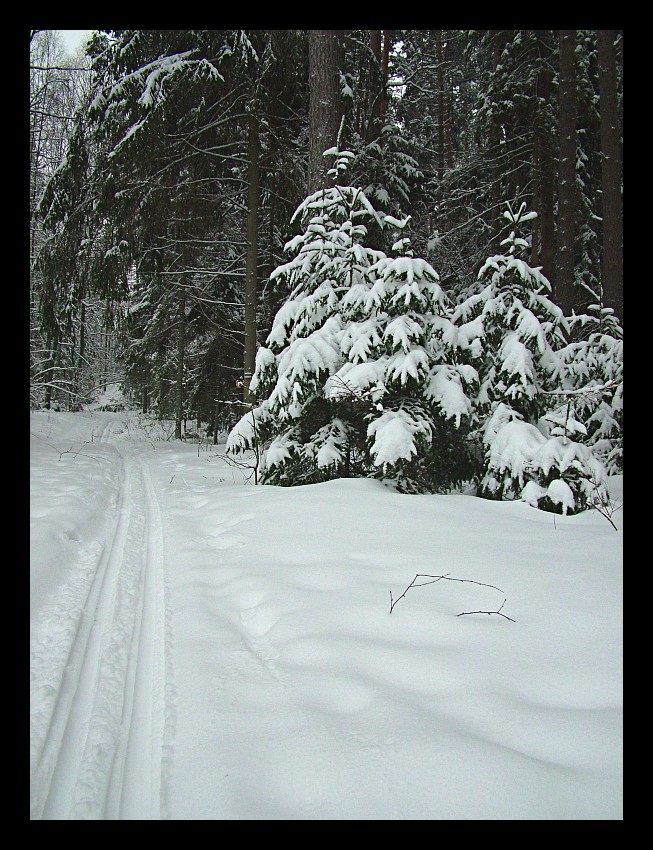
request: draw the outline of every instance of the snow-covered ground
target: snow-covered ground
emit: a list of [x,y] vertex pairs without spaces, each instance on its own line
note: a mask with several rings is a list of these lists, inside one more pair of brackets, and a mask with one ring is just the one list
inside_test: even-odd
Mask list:
[[[133,413],[92,410],[76,413],[31,413],[31,818],[36,819],[377,819],[622,819],[622,476],[611,480],[617,530],[595,510],[574,517],[554,516],[521,503],[495,503],[468,496],[405,496],[369,480],[343,480],[296,488],[256,487],[223,459],[224,447],[176,443],[161,426]],[[418,573],[446,577],[401,594]]]

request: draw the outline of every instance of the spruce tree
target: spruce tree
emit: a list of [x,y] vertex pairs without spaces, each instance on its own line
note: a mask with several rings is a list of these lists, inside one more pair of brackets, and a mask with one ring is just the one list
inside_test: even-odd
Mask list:
[[577,421],[581,423],[576,439],[591,448],[593,452],[604,464],[610,475],[623,473],[623,330],[611,308],[601,307],[595,296],[595,303],[589,306],[587,313],[573,316],[570,321],[573,340],[558,353],[562,363],[560,403],[557,413],[559,422]]
[[540,507],[569,514],[585,509],[605,486],[605,467],[588,447],[573,439],[585,427],[571,416],[561,421],[559,410],[559,392],[563,389],[564,357],[568,323],[559,307],[550,300],[551,285],[540,269],[531,266],[523,257],[531,245],[519,234],[525,223],[535,218],[522,203],[516,212],[509,208],[504,215],[511,231],[502,243],[507,252],[489,258],[478,274],[484,288],[456,308],[454,319],[465,342],[465,347],[479,372],[480,390],[475,406],[483,462],[478,477],[478,495],[499,499],[522,499]]
[[[477,378],[472,366],[448,362],[445,339],[451,326],[437,274],[426,261],[412,256],[404,237],[395,241],[395,258],[365,246],[366,221],[401,232],[406,223],[390,216],[380,217],[360,187],[337,185],[308,196],[295,213],[304,222],[304,230],[286,245],[295,256],[272,274],[286,276],[294,287],[288,300],[277,313],[266,347],[259,349],[251,390],[265,401],[244,418],[229,437],[228,448],[234,452],[252,445],[252,437],[269,440],[262,471],[264,481],[281,484],[307,483],[348,475],[368,475],[391,481],[402,491],[432,491],[449,487],[467,474],[463,427],[473,408],[467,391]],[[332,178],[341,180],[353,153],[328,151],[335,159]]]

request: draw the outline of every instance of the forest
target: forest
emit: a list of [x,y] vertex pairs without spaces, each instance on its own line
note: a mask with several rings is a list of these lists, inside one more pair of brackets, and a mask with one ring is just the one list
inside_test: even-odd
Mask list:
[[443,493],[472,480],[480,496],[523,500],[556,513],[575,513],[604,498],[606,478],[623,471],[623,32],[530,30],[110,30],[94,32],[84,55],[67,58],[54,30],[31,30],[30,40],[30,409],[78,411],[117,381],[135,408],[175,423],[174,439],[224,439],[231,455],[251,458],[257,481],[289,486],[346,477],[378,477],[405,493]]

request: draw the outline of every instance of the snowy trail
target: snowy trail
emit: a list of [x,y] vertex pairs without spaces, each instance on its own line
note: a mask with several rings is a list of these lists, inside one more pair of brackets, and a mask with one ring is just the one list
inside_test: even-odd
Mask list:
[[135,447],[111,441],[111,423],[106,424],[100,441],[117,453],[120,470],[116,518],[97,563],[84,608],[81,612],[39,759],[37,786],[44,789],[36,800],[31,817],[43,819],[160,819],[166,708],[165,613],[165,587],[163,570],[162,519],[148,466]]

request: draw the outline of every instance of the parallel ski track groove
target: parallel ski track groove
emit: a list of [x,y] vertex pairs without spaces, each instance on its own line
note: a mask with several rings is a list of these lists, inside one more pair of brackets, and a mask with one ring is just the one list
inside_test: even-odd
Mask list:
[[[104,548],[73,643],[41,757],[40,770],[50,772],[48,790],[41,811],[42,819],[161,819],[162,777],[166,714],[165,593],[162,557],[162,518],[148,467],[131,449],[116,447],[121,465],[116,524],[108,544]],[[110,435],[110,423],[102,433],[101,441],[106,443]]]
[[[106,610],[106,606],[101,610],[100,601],[111,594],[111,574],[110,566],[112,558],[122,545],[125,523],[125,468],[121,458],[120,481],[116,511],[117,518],[110,539],[103,548],[95,575],[90,587],[69,653],[36,770],[37,775],[46,776],[47,792],[36,815],[44,819],[61,817],[62,798],[67,791],[70,795],[69,783],[74,777],[74,762],[79,759],[80,737],[84,732],[83,723],[76,718],[76,705],[82,701],[81,691],[92,686],[91,682],[97,673],[100,654],[103,629],[98,616]],[[106,442],[110,426],[109,422],[101,435],[101,442]]]

